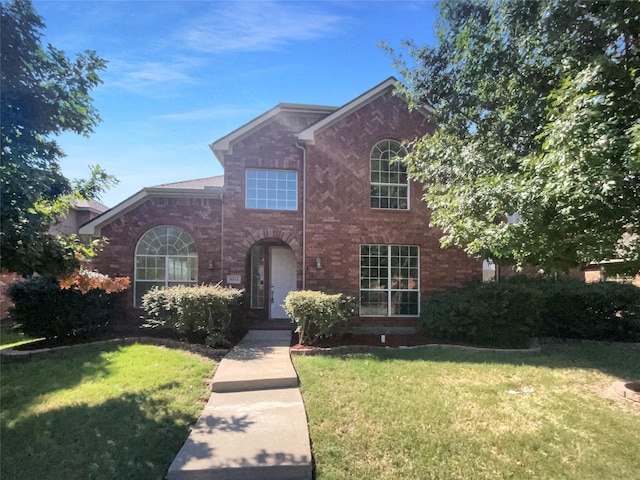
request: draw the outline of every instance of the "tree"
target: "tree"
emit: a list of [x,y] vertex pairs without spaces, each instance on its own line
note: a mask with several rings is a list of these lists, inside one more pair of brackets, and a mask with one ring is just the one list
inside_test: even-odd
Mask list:
[[[634,274],[640,271],[640,7],[639,1],[483,0],[448,0],[440,2],[436,47],[419,47],[407,41],[399,54],[388,48],[407,85],[399,87],[414,106],[431,105],[438,132],[413,141],[412,150],[405,160],[411,176],[425,184],[424,198],[433,212],[431,222],[443,230],[442,246],[457,245],[472,255],[500,262],[538,265],[551,272],[617,258],[623,270]],[[519,214],[517,223],[506,222],[508,215]]]
[[37,13],[29,0],[15,0],[0,6],[1,20],[1,80],[0,89],[2,150],[0,168],[1,207],[0,216],[0,257],[3,268],[26,275],[36,272],[56,274],[74,268],[77,264],[77,255],[80,245],[76,238],[67,239],[57,238],[48,233],[49,227],[56,217],[64,214],[74,189],[81,195],[97,196],[116,181],[98,166],[92,167],[91,179],[73,184],[61,173],[59,161],[65,155],[53,137],[64,132],[74,132],[87,137],[101,120],[88,92],[102,82],[97,73],[106,68],[106,62],[91,51],[84,52],[71,59],[51,45],[43,46],[41,40],[44,21]]

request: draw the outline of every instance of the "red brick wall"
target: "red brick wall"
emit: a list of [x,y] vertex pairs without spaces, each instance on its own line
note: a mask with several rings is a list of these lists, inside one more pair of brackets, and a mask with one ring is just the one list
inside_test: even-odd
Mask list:
[[[191,235],[196,245],[198,256],[198,282],[203,283],[218,283],[221,279],[221,201],[217,199],[193,198],[176,198],[150,197],[144,202],[103,228],[102,235],[108,238],[110,244],[92,262],[92,267],[103,273],[113,276],[129,276],[134,282],[134,261],[135,249],[140,238],[151,228],[162,225],[173,225],[181,228]],[[133,302],[133,289],[129,289],[127,302],[130,306]],[[208,268],[210,260],[214,268]]]
[[[370,151],[377,142],[384,139],[411,139],[433,130],[422,114],[408,111],[406,103],[388,92],[316,134],[316,145],[307,147],[307,288],[343,292],[356,296],[359,292],[359,246],[366,243],[420,245],[420,288],[423,300],[430,293],[458,285],[471,278],[481,276],[481,263],[467,258],[462,251],[455,249],[441,250],[438,243],[440,232],[428,226],[430,213],[421,200],[421,187],[417,183],[410,186],[410,211],[375,210],[370,208]],[[247,255],[251,246],[260,240],[271,239],[283,241],[293,249],[298,262],[298,287],[302,288],[303,167],[301,150],[296,147],[296,134],[322,118],[323,113],[305,114],[282,112],[277,118],[232,145],[232,152],[225,157],[224,207],[219,200],[164,198],[151,198],[103,229],[102,234],[110,238],[110,245],[93,264],[101,271],[113,275],[127,275],[133,279],[135,246],[142,235],[153,226],[168,224],[183,228],[193,237],[199,250],[199,282],[218,282],[230,274],[241,275],[242,283],[237,287],[246,288]],[[245,208],[245,172],[247,168],[268,168],[296,170],[298,174],[298,211],[251,210]],[[414,318],[367,318],[354,322],[374,326],[412,326]],[[322,259],[322,269],[315,268],[315,257]],[[207,267],[210,259],[216,266],[211,270]],[[219,235],[223,226],[224,231],[222,243]]]
[[[389,93],[380,97],[317,134],[315,145],[308,147],[307,222],[307,288],[329,291],[341,291],[355,296],[359,296],[359,245],[364,244],[385,244],[420,245],[420,279],[421,301],[430,293],[459,285],[473,277],[481,277],[481,262],[469,259],[460,249],[441,250],[439,244],[440,230],[429,227],[430,211],[421,200],[422,190],[419,184],[410,184],[410,207],[408,211],[372,209],[370,205],[370,153],[376,142],[386,139],[402,140],[414,138],[434,129],[419,112],[408,112],[406,103]],[[414,321],[404,318],[376,319],[366,317],[353,324],[404,326],[411,325]],[[321,257],[322,269],[316,269],[315,257]]]
[[[323,114],[303,114],[283,112],[273,121],[264,126],[245,139],[233,144],[233,153],[225,157],[224,214],[224,276],[231,274],[242,275],[242,283],[240,287],[245,288],[245,270],[247,255],[251,246],[258,241],[264,239],[277,239],[286,242],[294,251],[298,264],[298,287],[302,286],[302,151],[295,146],[296,134],[322,118]],[[259,168],[297,170],[298,174],[298,211],[257,210],[245,208],[245,172],[247,168]]]

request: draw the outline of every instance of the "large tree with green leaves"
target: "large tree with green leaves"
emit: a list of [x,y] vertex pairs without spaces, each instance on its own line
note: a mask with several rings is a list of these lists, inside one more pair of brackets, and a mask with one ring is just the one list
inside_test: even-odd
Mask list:
[[0,175],[1,200],[0,221],[0,251],[2,268],[28,275],[35,272],[53,274],[73,268],[76,264],[79,242],[74,238],[57,238],[47,232],[56,217],[64,214],[74,190],[82,195],[95,197],[116,180],[97,166],[92,168],[90,181],[71,182],[61,174],[59,161],[65,155],[54,138],[65,131],[87,136],[92,132],[100,120],[89,92],[101,82],[97,72],[105,69],[107,63],[92,51],[77,54],[73,60],[51,45],[43,46],[41,39],[45,24],[28,0],[16,0],[0,4],[1,20],[1,152]]
[[[624,260],[619,266],[630,274],[640,271],[640,48],[640,1],[486,0],[444,0],[440,2],[436,46],[418,46],[408,41],[401,52],[391,52],[405,80],[403,90],[414,106],[430,105],[439,128],[434,135],[415,140],[406,161],[411,175],[425,184],[425,199],[433,211],[432,222],[443,230],[442,244],[463,247],[469,254],[502,262],[538,265],[549,271],[560,271],[614,258]],[[507,215],[519,213],[518,223],[507,223]]]

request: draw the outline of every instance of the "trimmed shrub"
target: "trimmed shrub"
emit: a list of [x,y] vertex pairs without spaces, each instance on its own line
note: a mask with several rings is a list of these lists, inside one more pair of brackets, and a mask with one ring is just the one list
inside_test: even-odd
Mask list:
[[[119,282],[119,287],[108,291],[100,287],[100,279],[94,281],[94,287],[83,292],[72,281],[62,289],[58,280],[50,275],[31,278],[13,285],[8,292],[14,306],[9,311],[10,319],[18,324],[19,330],[29,336],[50,338],[59,337],[89,335],[106,328],[113,317],[120,292],[128,287],[128,278]],[[77,271],[76,277],[81,278],[86,274]],[[102,279],[109,279],[105,275]]]
[[533,337],[551,337],[567,339],[581,339],[613,341],[640,342],[640,288],[631,285],[608,282],[587,284],[577,279],[567,278],[555,279],[515,277],[498,283],[471,284],[459,289],[435,295],[423,306],[419,329],[422,334],[438,339],[495,347],[525,347]]
[[584,339],[614,341],[640,342],[640,288],[630,284],[620,284],[613,282],[592,283],[588,284],[575,279],[563,279],[558,281],[538,280],[534,283],[543,292],[544,305],[540,336],[570,339]]
[[353,298],[340,293],[331,295],[322,292],[308,291],[291,291],[285,299],[284,310],[296,326],[295,332],[300,334],[300,344],[313,344],[321,339],[328,338],[344,333],[349,316],[353,315],[355,310]]
[[233,342],[235,334],[239,328],[238,315],[243,299],[243,291],[232,288],[226,288],[219,285],[201,285],[199,286],[176,286],[165,288],[154,287],[142,297],[142,308],[146,313],[150,325],[166,327],[177,333],[180,337],[192,342],[204,344],[209,346],[226,347],[230,346]]
[[514,282],[501,283],[470,284],[462,288],[434,295],[424,305],[418,326],[419,332],[427,336],[447,341],[453,341],[488,347],[515,348],[524,348],[529,346],[531,339],[537,336],[541,317],[541,300],[539,291],[527,285]]

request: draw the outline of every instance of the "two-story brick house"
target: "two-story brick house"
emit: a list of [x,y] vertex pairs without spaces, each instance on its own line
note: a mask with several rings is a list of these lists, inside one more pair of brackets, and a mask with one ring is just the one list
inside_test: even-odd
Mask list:
[[281,104],[209,145],[224,168],[225,175],[146,188],[82,227],[81,234],[109,237],[109,245],[95,261],[95,267],[106,274],[131,276],[134,287],[130,303],[138,304],[143,293],[153,285],[218,282],[246,289],[253,318],[267,320],[285,318],[281,303],[290,290],[307,289],[346,293],[359,298],[359,314],[351,326],[382,331],[413,326],[426,295],[482,275],[482,265],[457,249],[440,249],[438,230],[429,226],[430,211],[421,200],[422,186],[409,180],[403,167],[392,158],[406,153],[402,143],[433,131],[427,110],[409,110],[404,99],[393,94],[395,79],[390,78],[342,107]]

